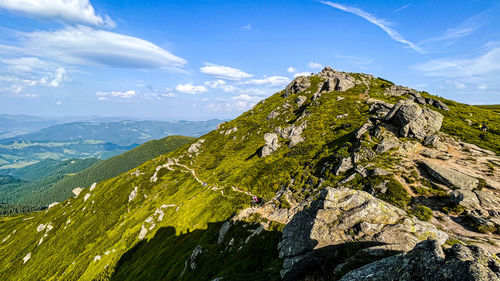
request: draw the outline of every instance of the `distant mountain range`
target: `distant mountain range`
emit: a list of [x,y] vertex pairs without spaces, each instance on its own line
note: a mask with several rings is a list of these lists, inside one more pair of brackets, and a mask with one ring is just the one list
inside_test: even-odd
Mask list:
[[[91,158],[106,159],[120,154],[150,140],[163,138],[172,135],[180,135],[194,137],[198,137],[216,128],[223,121],[214,119],[206,121],[133,121],[129,120],[123,121],[91,121],[57,124],[19,135],[13,131],[4,131],[4,135],[15,135],[8,138],[0,139],[0,169],[21,168],[45,159],[63,160],[73,158]],[[31,129],[59,122],[59,121],[27,116],[0,115],[0,119],[11,120],[1,126],[1,130],[24,129]]]

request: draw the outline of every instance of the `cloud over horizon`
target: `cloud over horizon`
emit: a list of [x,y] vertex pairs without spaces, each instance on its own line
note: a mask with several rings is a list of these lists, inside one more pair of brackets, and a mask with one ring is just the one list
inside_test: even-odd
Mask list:
[[85,24],[102,27],[108,27],[112,28],[116,27],[116,23],[107,15],[103,16],[96,14],[95,10],[89,0],[2,0],[0,3],[0,8],[2,8],[14,12],[22,13],[36,18],[49,19],[54,19],[69,24]]

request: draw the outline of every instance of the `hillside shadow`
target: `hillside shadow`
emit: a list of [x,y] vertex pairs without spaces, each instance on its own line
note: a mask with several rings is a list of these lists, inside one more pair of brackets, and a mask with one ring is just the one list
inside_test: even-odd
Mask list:
[[163,227],[158,230],[152,239],[141,241],[123,255],[117,263],[110,280],[213,280],[221,276],[225,280],[280,280],[279,273],[282,263],[278,256],[277,245],[281,237],[281,232],[264,230],[248,239],[253,231],[258,228],[259,224],[242,222],[238,221],[231,225],[222,243],[218,243],[219,232],[224,222],[209,223],[207,229],[199,229],[177,234],[174,227]]

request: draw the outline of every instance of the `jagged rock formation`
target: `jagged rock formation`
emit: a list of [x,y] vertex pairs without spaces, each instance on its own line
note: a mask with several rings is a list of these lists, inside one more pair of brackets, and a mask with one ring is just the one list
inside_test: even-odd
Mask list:
[[356,281],[360,280],[381,281],[415,281],[419,280],[434,281],[491,281],[500,280],[500,264],[498,259],[479,247],[471,245],[465,246],[460,244],[456,244],[450,249],[443,251],[439,243],[434,240],[428,240],[420,243],[413,249],[407,253],[394,256],[380,260],[350,272],[340,279],[342,281]]
[[313,203],[310,208],[296,214],[283,230],[283,240],[279,243],[280,257],[284,259],[283,269],[280,273],[285,280],[293,280],[302,273],[303,265],[313,263],[321,264],[321,258],[316,256],[316,251],[329,246],[352,242],[377,242],[380,243],[370,249],[375,250],[408,251],[420,241],[430,238],[436,239],[441,246],[449,236],[437,229],[431,224],[407,217],[404,211],[373,197],[367,192],[341,188],[328,188],[324,189],[322,197]]
[[422,104],[427,104],[436,107],[436,108],[448,111],[449,107],[441,101],[429,98],[426,98],[422,97],[418,91],[405,87],[393,85],[394,86],[392,86],[386,90],[386,94],[392,96],[401,96],[405,95],[408,96],[408,99],[417,103]]
[[318,73],[318,76],[327,79],[318,89],[320,89],[320,92],[345,91],[355,86],[355,82],[356,82],[355,78],[348,74],[344,72],[340,72],[333,69],[329,67],[325,67],[322,71]]

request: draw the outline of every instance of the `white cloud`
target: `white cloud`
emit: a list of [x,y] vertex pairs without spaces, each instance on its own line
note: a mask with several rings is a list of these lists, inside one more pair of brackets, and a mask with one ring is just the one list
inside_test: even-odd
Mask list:
[[247,73],[241,70],[232,67],[216,65],[214,64],[207,64],[199,69],[203,73],[208,74],[221,79],[234,80],[239,80],[252,77],[253,75]]
[[76,27],[68,27],[62,30],[51,32],[42,31],[20,34],[23,38],[22,43],[24,52],[38,57],[42,57],[57,61],[73,64],[96,65],[102,65],[115,67],[144,69],[151,68],[157,68],[180,67],[187,62],[183,59],[178,57],[148,41],[138,38],[102,30],[97,30],[83,26]]
[[69,80],[66,70],[62,67],[61,67],[57,69],[52,80],[53,81],[50,81],[49,85],[53,87],[58,87],[60,83],[64,81]]
[[231,97],[231,99],[235,100],[246,101],[256,101],[261,99],[260,97],[252,96],[251,96],[247,94],[242,94],[240,95]]
[[294,77],[305,76],[310,76],[311,74],[311,72],[299,72],[301,73],[296,73],[295,72]]
[[116,23],[107,15],[103,16],[97,15],[93,6],[88,0],[2,0],[0,3],[0,8],[16,12],[20,12],[35,17],[45,19],[55,19],[67,23],[73,24],[78,23],[98,26],[115,27]]
[[201,85],[200,86],[196,86],[190,83],[185,83],[187,84],[180,84],[176,86],[176,90],[183,93],[194,94],[205,92],[207,92],[208,91],[206,87]]
[[237,88],[232,85],[228,85],[224,80],[217,79],[219,80],[212,81],[208,81],[204,82],[205,85],[211,88],[216,88],[221,89],[225,92],[233,92],[238,90]]
[[244,30],[251,30],[252,28],[253,27],[249,24],[246,25],[241,28]]
[[310,68],[317,69],[321,69],[323,66],[321,64],[314,62],[310,62],[309,65]]
[[500,47],[494,48],[481,55],[474,58],[464,59],[452,59],[454,58],[436,59],[430,60],[426,62],[415,66],[414,68],[430,76],[454,78],[475,77],[484,76],[500,70]]
[[410,3],[408,3],[395,10],[393,11],[395,12],[399,12],[409,7],[410,5]]
[[379,27],[380,28],[389,35],[389,37],[396,41],[404,44],[408,46],[412,49],[420,53],[423,53],[423,51],[420,47],[413,43],[405,39],[401,34],[391,27],[391,24],[387,21],[383,19],[380,19],[375,16],[360,9],[355,7],[347,6],[332,2],[328,1],[320,1],[321,3],[340,10],[356,15]]
[[285,85],[291,81],[288,77],[278,76],[271,76],[266,78],[258,79],[251,79],[247,81],[242,82],[239,84],[254,85],[262,85],[277,86],[281,86]]
[[4,59],[0,61],[3,63],[8,73],[8,76],[4,76],[0,80],[16,84],[21,84],[25,86],[37,86],[35,85],[57,87],[64,81],[70,81],[69,75],[66,69],[50,62],[44,61],[34,57],[22,57],[20,58],[14,58]]
[[453,40],[468,36],[474,33],[478,29],[482,26],[480,23],[483,13],[475,16],[468,19],[457,27],[450,28],[445,31],[442,35],[428,39],[427,39],[418,44],[423,45],[431,43],[440,42],[445,41],[445,44],[450,44],[454,42]]
[[488,87],[486,85],[482,84],[480,85],[478,85],[477,88],[479,90],[483,90],[481,91],[487,90]]
[[60,100],[56,102],[56,105],[61,105],[62,104],[62,100],[61,102]]
[[100,97],[99,98],[99,100],[107,100],[109,96],[110,97],[115,97],[119,98],[128,99],[133,97],[136,95],[136,91],[134,90],[130,90],[128,91],[122,92],[122,91],[102,92],[100,91],[95,94]]
[[291,66],[287,68],[287,72],[292,73],[294,73],[298,71],[293,67]]

